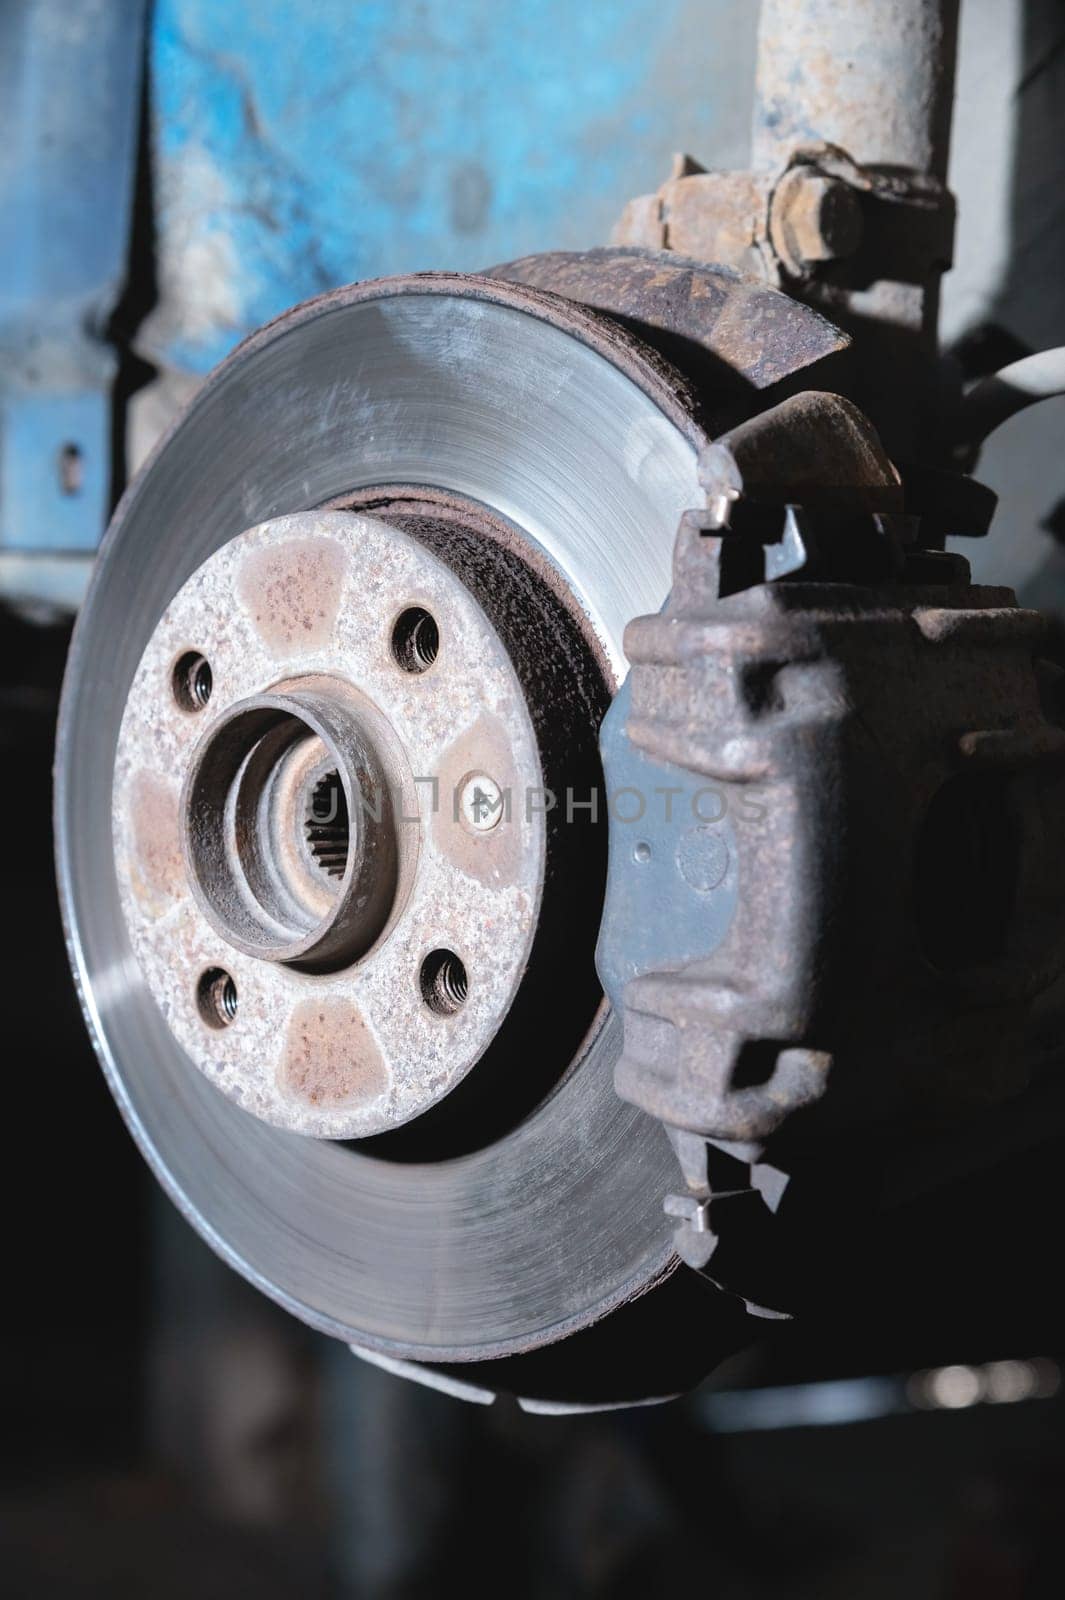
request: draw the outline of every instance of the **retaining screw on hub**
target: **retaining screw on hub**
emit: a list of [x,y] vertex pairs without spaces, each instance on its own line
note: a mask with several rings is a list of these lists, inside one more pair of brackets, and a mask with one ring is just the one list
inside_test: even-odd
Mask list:
[[479,832],[486,832],[496,827],[503,816],[504,806],[504,796],[497,783],[485,774],[476,774],[467,779],[460,796],[460,809],[463,818],[470,827]]

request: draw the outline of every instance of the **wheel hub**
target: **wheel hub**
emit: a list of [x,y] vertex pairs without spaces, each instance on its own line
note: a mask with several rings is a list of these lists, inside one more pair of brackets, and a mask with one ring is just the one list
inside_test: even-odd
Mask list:
[[[457,574],[405,532],[364,514],[325,512],[277,518],[229,541],[187,581],[159,621],[134,677],[119,738],[116,768],[114,845],[124,913],[140,966],[177,1042],[221,1091],[273,1125],[321,1137],[361,1138],[397,1127],[426,1110],[466,1076],[496,1035],[530,963],[548,851],[543,768],[518,672],[489,618]],[[209,664],[210,689],[199,697],[188,694],[188,661]]]

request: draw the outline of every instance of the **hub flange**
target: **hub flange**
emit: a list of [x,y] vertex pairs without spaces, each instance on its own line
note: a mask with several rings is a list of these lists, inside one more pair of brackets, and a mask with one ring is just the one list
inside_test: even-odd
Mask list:
[[[114,796],[114,844],[122,906],[139,964],[170,1029],[195,1064],[229,1097],[273,1125],[321,1137],[358,1138],[392,1129],[423,1112],[465,1077],[495,1036],[525,973],[536,928],[546,857],[545,797],[536,736],[510,656],[486,614],[454,571],[408,534],[375,518],[340,511],[279,517],[231,539],[185,583],[157,624],[133,681],[119,739]],[[207,666],[198,665],[200,694],[188,693],[190,660]]]

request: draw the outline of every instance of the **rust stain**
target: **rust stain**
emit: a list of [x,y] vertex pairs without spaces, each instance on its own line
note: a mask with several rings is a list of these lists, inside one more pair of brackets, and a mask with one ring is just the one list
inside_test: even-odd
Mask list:
[[330,539],[305,539],[251,552],[243,562],[237,582],[238,594],[267,648],[278,658],[290,654],[293,650],[317,647],[328,640],[336,620],[346,563],[345,551]]
[[178,789],[151,771],[141,771],[133,778],[130,790],[130,816],[133,838],[133,853],[130,863],[131,886],[134,894],[151,916],[160,916],[183,894],[186,884],[179,823]]
[[[484,712],[473,725],[445,751],[438,765],[439,807],[432,821],[433,836],[443,856],[465,874],[481,882],[497,886],[512,884],[518,880],[530,831],[525,815],[526,791],[511,754],[511,741],[505,726],[495,717]],[[472,832],[462,821],[458,799],[468,775],[484,773],[498,785],[504,796],[504,806],[498,826],[487,832]]]
[[281,1068],[281,1083],[289,1092],[313,1106],[326,1107],[360,1104],[376,1099],[387,1089],[390,1079],[384,1060],[358,1009],[346,998],[307,998],[294,1008],[288,1029]]

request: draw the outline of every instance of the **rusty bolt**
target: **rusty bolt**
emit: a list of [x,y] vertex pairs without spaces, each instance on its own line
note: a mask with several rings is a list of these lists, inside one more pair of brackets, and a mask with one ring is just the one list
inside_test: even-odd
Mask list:
[[853,187],[838,179],[826,176],[810,168],[798,167],[786,174],[774,192],[770,218],[771,243],[787,269],[797,275],[806,267],[852,255],[861,243],[862,221],[859,197]]

